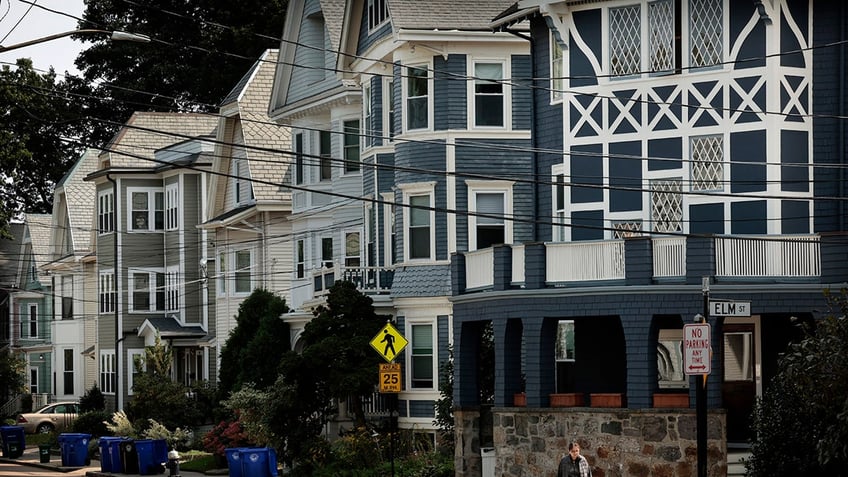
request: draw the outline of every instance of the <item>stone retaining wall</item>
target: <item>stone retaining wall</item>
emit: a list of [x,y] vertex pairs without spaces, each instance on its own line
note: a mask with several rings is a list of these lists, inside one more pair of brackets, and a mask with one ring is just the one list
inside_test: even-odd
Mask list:
[[[697,442],[695,411],[690,409],[641,409],[549,408],[532,409],[522,408],[495,408],[493,412],[495,461],[495,477],[555,477],[559,460],[567,453],[568,441],[575,440],[580,443],[583,454],[592,466],[593,477],[697,477]],[[481,477],[481,464],[479,436],[480,411],[475,409],[455,410],[456,434],[456,477]],[[708,417],[708,477],[726,477],[726,425],[724,412],[710,410]]]

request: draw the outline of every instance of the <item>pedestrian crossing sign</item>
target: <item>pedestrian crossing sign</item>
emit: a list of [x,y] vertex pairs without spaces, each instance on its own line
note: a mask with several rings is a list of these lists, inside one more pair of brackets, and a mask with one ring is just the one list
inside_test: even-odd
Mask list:
[[402,352],[409,343],[398,330],[389,322],[381,330],[370,342],[371,346],[389,363],[393,362],[396,356]]

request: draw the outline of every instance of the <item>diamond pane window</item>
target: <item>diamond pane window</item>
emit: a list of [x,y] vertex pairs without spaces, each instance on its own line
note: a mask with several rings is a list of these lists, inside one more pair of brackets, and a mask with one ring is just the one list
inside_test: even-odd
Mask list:
[[651,192],[651,218],[654,232],[682,232],[682,197],[681,193],[682,185],[682,181],[679,177],[672,179],[668,179],[652,180],[650,184]]
[[674,5],[671,0],[660,0],[648,4],[649,39],[650,43],[650,70],[655,72],[662,71],[671,71],[675,69],[675,58],[674,35],[675,31],[674,20]]
[[610,74],[616,76],[631,75],[640,72],[641,56],[641,30],[640,5],[609,9],[609,17],[610,39],[609,43],[610,57]]
[[716,65],[722,62],[722,43],[723,39],[722,26],[723,13],[721,0],[690,0],[689,6],[690,18],[690,67],[700,67]]
[[642,220],[634,220],[630,221],[625,221],[615,222],[612,224],[613,230],[613,239],[622,239],[630,237],[637,237],[641,236],[642,224]]
[[723,141],[722,136],[705,136],[691,138],[691,152],[692,156],[691,169],[692,180],[691,185],[692,190],[706,191],[713,190],[721,190],[723,181]]

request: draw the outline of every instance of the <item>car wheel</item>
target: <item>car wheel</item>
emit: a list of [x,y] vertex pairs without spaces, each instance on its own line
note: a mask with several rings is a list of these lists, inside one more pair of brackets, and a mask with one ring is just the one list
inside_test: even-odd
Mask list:
[[36,432],[41,434],[45,434],[49,433],[53,431],[53,426],[50,424],[46,423],[42,423],[37,427]]

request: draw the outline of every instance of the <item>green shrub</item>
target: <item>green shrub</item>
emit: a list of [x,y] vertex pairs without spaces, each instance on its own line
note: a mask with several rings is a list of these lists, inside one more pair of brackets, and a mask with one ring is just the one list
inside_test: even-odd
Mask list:
[[111,418],[111,414],[102,410],[84,412],[77,417],[71,427],[72,432],[79,433],[85,433],[90,434],[94,437],[109,436],[112,434],[107,427],[106,422]]
[[92,388],[86,391],[80,400],[80,409],[83,413],[91,411],[101,411],[105,410],[105,400],[104,396],[95,382]]

